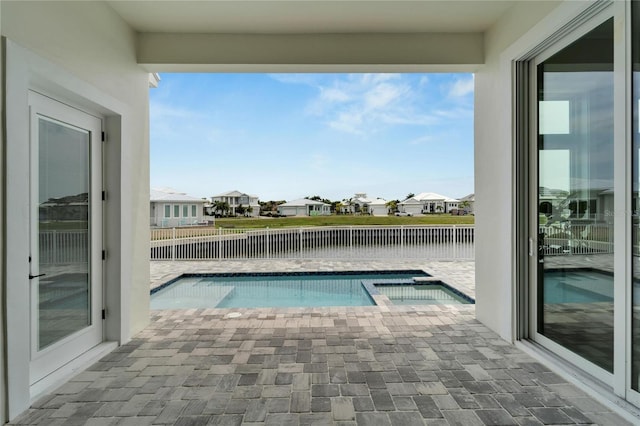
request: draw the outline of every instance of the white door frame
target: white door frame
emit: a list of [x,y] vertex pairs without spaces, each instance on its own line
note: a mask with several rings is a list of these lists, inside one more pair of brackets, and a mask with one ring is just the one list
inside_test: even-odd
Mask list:
[[[30,273],[31,301],[31,348],[30,355],[31,361],[29,377],[32,385],[73,359],[102,342],[103,336],[102,311],[103,307],[102,262],[102,167],[102,119],[91,115],[33,91],[29,91],[31,155],[31,192]],[[89,210],[90,214],[88,242],[89,256],[88,260],[90,292],[90,326],[77,331],[45,348],[38,350],[38,290],[40,281],[39,236],[38,228],[39,206],[38,196],[39,188],[39,123],[42,119],[57,123],[63,126],[89,131],[89,173],[90,189]]]

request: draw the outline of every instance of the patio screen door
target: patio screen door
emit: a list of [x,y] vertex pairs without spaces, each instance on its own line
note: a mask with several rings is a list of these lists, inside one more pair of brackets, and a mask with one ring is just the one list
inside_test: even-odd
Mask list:
[[101,261],[102,235],[101,120],[34,92],[29,93],[30,110],[31,191],[30,198],[30,298],[31,310],[30,339],[31,343],[30,382],[33,384],[102,341],[102,272]]
[[614,189],[614,31],[613,18],[593,22],[576,37],[542,53],[531,63],[531,75],[535,76],[532,97],[535,116],[532,158],[533,163],[532,193],[536,194],[531,217],[533,241],[537,241],[533,271],[533,335],[536,341],[607,382],[611,382],[614,363],[614,216]]

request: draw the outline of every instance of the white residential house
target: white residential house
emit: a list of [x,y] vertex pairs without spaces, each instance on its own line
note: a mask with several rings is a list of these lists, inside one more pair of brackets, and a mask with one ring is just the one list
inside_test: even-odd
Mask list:
[[318,201],[302,198],[285,203],[278,206],[278,214],[284,216],[316,216],[331,215],[331,205]]
[[260,210],[259,197],[255,195],[251,195],[235,190],[219,194],[211,197],[212,204],[214,204],[213,208],[215,213],[215,202],[226,202],[230,209],[229,214],[236,215],[236,209],[241,206],[245,208],[251,208],[251,212],[245,212],[244,216],[258,217],[260,214]]
[[389,213],[389,209],[387,205],[387,201],[381,198],[377,198],[368,204],[369,213],[374,216],[387,216]]
[[359,213],[368,213],[369,206],[372,200],[368,198],[366,193],[357,193],[349,199],[342,209],[344,213],[352,214]]
[[397,208],[399,213],[405,213],[413,216],[417,215],[422,214],[423,210],[423,203],[413,197],[411,197],[397,204]]
[[150,194],[150,225],[153,227],[171,227],[188,226],[206,224],[204,217],[204,208],[205,200],[190,196],[184,193],[171,189],[164,188],[162,189],[151,189]]
[[[479,201],[474,206],[476,319],[508,344],[517,345],[545,366],[582,387],[611,409],[640,408],[640,297],[637,240],[637,186],[640,92],[636,87],[640,77],[640,2],[627,0],[477,1],[343,1],[344,7],[326,6],[326,2],[274,1],[251,2],[181,1],[0,1],[0,122],[0,195],[2,289],[0,301],[0,422],[15,419],[43,394],[126,342],[149,324],[149,87],[158,84],[157,72],[467,72],[474,77],[450,87],[452,95],[474,90],[474,181]],[[91,221],[83,221],[91,248],[80,267],[90,279],[84,293],[91,297],[90,320],[60,337],[45,331],[54,323],[37,316],[41,273],[54,280],[69,265],[28,262],[42,249],[38,233],[40,203],[85,194]],[[600,203],[614,206],[601,225],[613,239],[574,257],[570,246],[545,257],[549,244],[540,231],[540,186],[585,194],[591,201],[594,189],[610,189]],[[564,303],[547,303],[545,290],[553,281],[554,267],[583,270],[577,283],[603,300],[560,312]],[[63,175],[85,164],[91,178],[76,179],[58,188],[39,188],[40,177]],[[48,168],[33,154],[49,135],[59,161]],[[583,232],[570,232],[575,224],[562,220],[566,235],[574,239]],[[600,215],[585,214],[583,218],[600,223]],[[296,16],[303,14],[310,24],[301,26]],[[242,159],[242,146],[238,144],[237,158]],[[57,301],[50,314],[66,301]]]
[[448,197],[440,194],[428,192],[423,192],[407,199],[398,204],[399,208],[399,211],[413,215],[433,213],[448,213],[458,208],[459,200]]

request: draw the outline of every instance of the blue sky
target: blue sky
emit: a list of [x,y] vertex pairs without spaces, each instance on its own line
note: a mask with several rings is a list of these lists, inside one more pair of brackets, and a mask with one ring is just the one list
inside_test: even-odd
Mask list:
[[452,197],[461,197],[473,192],[473,74],[162,74],[159,87],[150,91],[151,155],[151,188],[170,187],[197,197],[209,197],[232,189],[258,195],[261,201],[288,200],[316,195],[333,200],[349,199],[355,192],[365,192],[370,197],[402,200],[408,193],[435,192]]

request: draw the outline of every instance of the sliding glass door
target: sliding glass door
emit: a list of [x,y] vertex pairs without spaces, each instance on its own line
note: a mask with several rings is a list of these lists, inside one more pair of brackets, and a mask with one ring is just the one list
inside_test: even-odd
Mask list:
[[614,242],[613,233],[614,185],[614,35],[613,17],[601,22],[569,43],[543,52],[533,61],[531,70],[535,78],[535,149],[533,165],[536,198],[532,221],[535,227],[537,246],[534,276],[534,316],[535,340],[572,361],[593,371],[601,370],[604,376],[614,371]]

